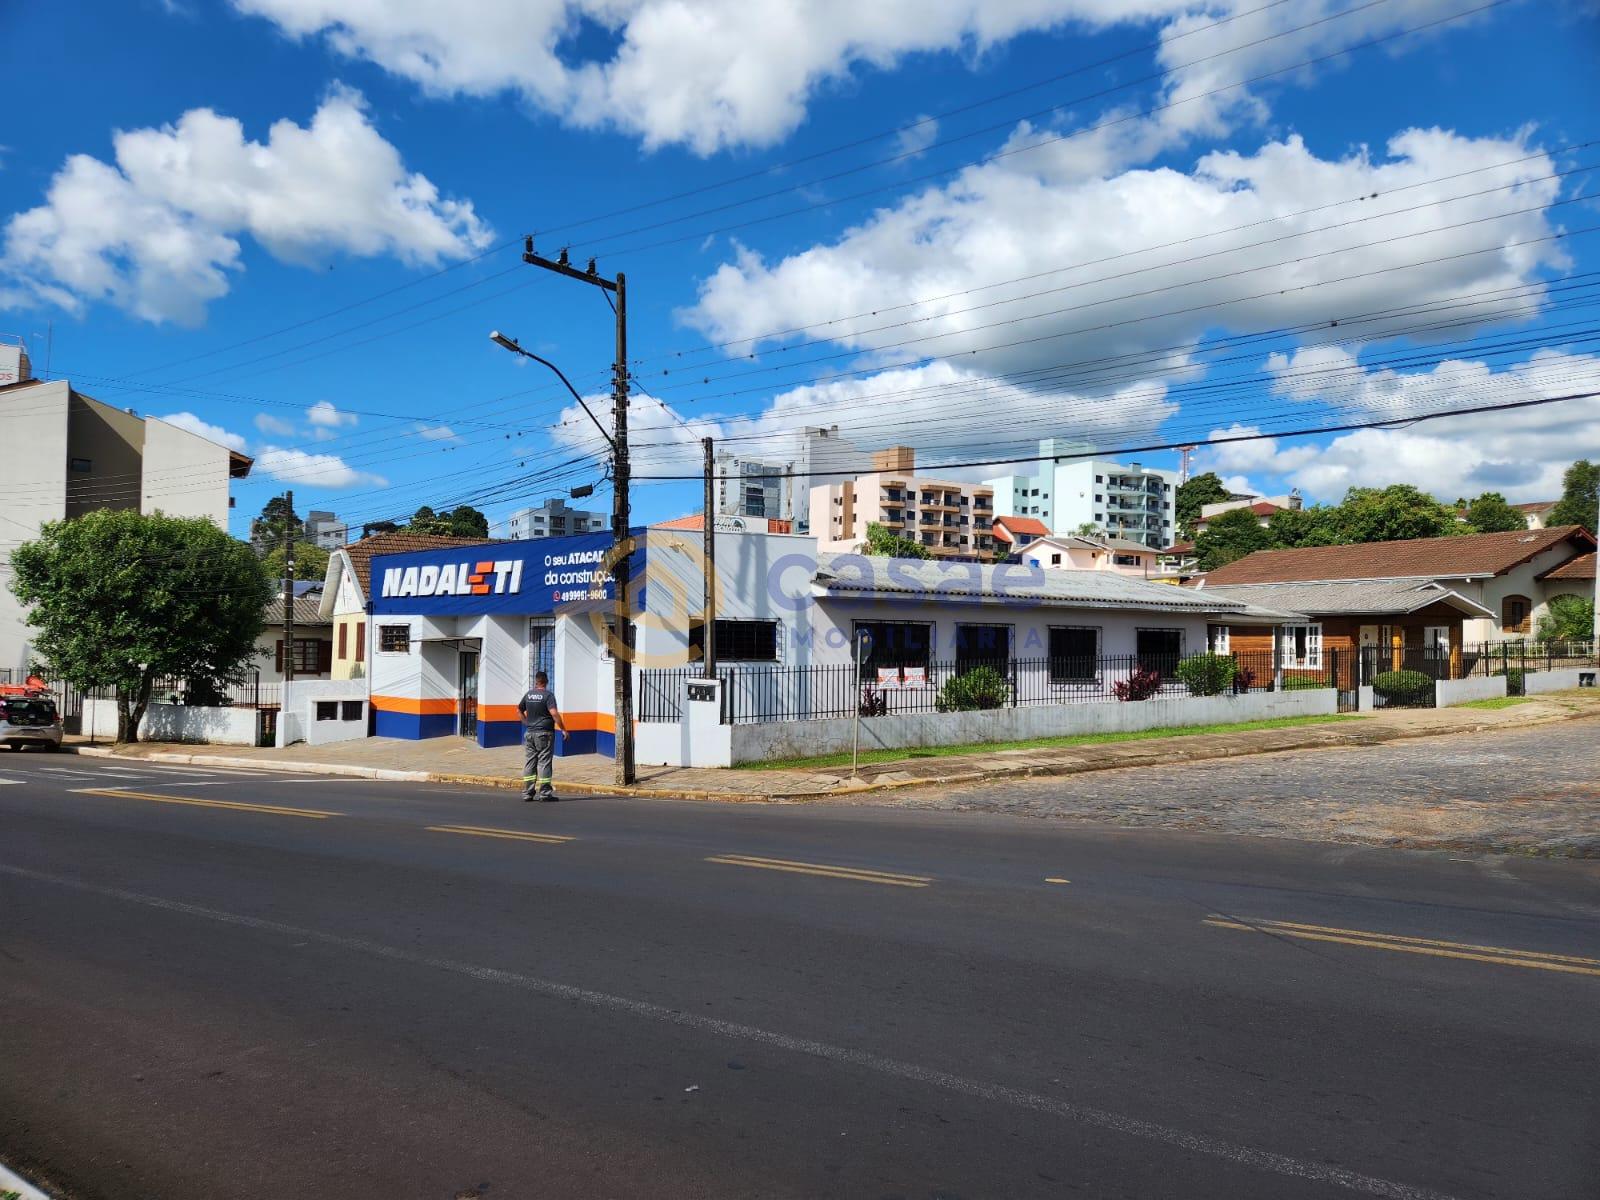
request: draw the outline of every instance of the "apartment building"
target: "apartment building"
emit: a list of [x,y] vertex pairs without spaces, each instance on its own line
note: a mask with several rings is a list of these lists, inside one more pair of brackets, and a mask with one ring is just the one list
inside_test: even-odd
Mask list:
[[919,544],[935,558],[988,560],[994,557],[994,490],[986,485],[924,477],[916,473],[914,448],[899,445],[872,455],[872,470],[853,479],[810,489],[810,528],[822,552],[848,552],[865,543],[868,525],[879,524]]
[[1179,473],[1135,463],[1124,464],[1088,456],[1084,446],[1059,439],[1044,439],[1039,442],[1039,464],[1032,474],[1008,476],[985,481],[1002,513],[1039,519],[1058,535],[1073,535],[1088,526],[1101,533],[1161,549],[1172,542],[1176,523],[1175,508]]
[[[0,478],[7,484],[6,531],[0,538],[7,548],[35,537],[44,523],[79,516],[101,509],[126,510],[208,519],[224,530],[228,527],[231,481],[248,475],[254,460],[177,426],[104,403],[76,391],[67,380],[34,379],[21,339],[0,340],[0,381],[0,416],[6,436],[0,439]],[[32,631],[25,623],[25,612],[8,587],[0,585],[0,677],[20,678],[32,664]]]
[[345,545],[348,540],[348,525],[331,512],[320,510],[311,510],[304,521],[304,534],[306,539],[323,549],[331,551]]
[[542,506],[517,510],[491,528],[491,536],[495,538],[522,540],[564,536],[609,530],[611,521],[609,513],[571,508],[562,497],[548,498]]
[[811,488],[843,482],[873,469],[872,455],[841,438],[838,425],[809,427],[778,440],[779,451],[752,458],[732,451],[719,454],[716,460],[718,483],[716,515],[761,518],[790,522],[797,533],[810,533],[809,495]]

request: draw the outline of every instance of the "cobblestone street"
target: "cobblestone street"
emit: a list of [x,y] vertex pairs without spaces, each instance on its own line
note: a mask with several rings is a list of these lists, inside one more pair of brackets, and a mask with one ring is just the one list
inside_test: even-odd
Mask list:
[[915,808],[998,812],[1142,827],[1188,828],[1216,832],[1425,848],[1600,857],[1600,720],[1585,719],[1532,728],[1402,741],[1373,746],[1297,752],[947,788],[924,788],[862,800]]

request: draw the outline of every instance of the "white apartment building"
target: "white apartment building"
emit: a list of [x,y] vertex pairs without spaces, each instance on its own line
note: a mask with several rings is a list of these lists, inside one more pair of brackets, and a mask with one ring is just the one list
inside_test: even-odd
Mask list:
[[920,476],[915,471],[915,449],[901,446],[877,452],[872,457],[873,470],[851,480],[811,488],[809,528],[822,552],[851,552],[866,541],[868,525],[877,523],[921,545],[935,558],[990,560],[994,555],[994,492],[989,486]]
[[[44,523],[107,509],[207,518],[224,530],[228,528],[231,480],[248,476],[253,459],[171,424],[109,405],[75,391],[67,380],[44,381],[33,378],[21,341],[0,342],[0,380],[15,380],[0,386],[0,476],[7,488],[6,522],[0,535],[0,551],[35,537]],[[0,569],[0,677],[20,678],[32,664],[32,630],[25,623],[25,612],[9,588],[9,568]]]
[[304,521],[304,536],[320,548],[331,551],[345,545],[348,540],[348,525],[331,512],[320,510],[311,510]]
[[872,455],[841,438],[838,425],[809,427],[781,440],[779,452],[750,457],[729,451],[718,454],[715,469],[718,476],[717,515],[756,517],[792,521],[795,533],[810,533],[809,493],[812,488],[842,482],[873,469]]
[[1085,447],[1058,439],[1044,439],[1039,442],[1040,461],[1033,474],[1008,476],[984,481],[992,490],[999,515],[1036,517],[1058,535],[1070,535],[1086,525],[1113,537],[1120,537],[1159,549],[1172,542],[1176,524],[1175,507],[1179,473],[1135,463],[1126,464],[1085,456]]
[[610,528],[611,519],[609,513],[571,508],[562,497],[548,498],[542,506],[517,510],[491,528],[491,537],[525,540],[593,532],[603,532]]

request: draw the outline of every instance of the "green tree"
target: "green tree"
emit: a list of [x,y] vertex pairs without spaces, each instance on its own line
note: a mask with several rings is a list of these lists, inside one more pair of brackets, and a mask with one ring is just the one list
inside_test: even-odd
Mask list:
[[1600,464],[1581,459],[1574,462],[1563,475],[1563,495],[1547,519],[1548,526],[1579,524],[1592,532],[1596,531],[1597,507],[1600,503]]
[[1273,548],[1275,544],[1271,532],[1259,524],[1259,518],[1247,507],[1226,511],[1210,519],[1206,528],[1195,537],[1195,545],[1199,570],[1209,571],[1260,550]]
[[1510,505],[1499,492],[1485,492],[1465,506],[1465,520],[1473,531],[1480,533],[1526,530],[1526,520],[1521,512]]
[[1223,502],[1231,499],[1231,494],[1214,471],[1193,477],[1179,486],[1175,495],[1176,518],[1178,530],[1184,539],[1192,539],[1195,535],[1194,524],[1200,517],[1203,505]]
[[486,516],[480,511],[470,506],[460,505],[453,509],[445,518],[448,524],[451,535],[466,538],[487,538],[489,534],[489,526]]
[[450,532],[450,525],[447,517],[441,517],[431,506],[422,505],[416,511],[405,527],[407,532],[428,535],[448,536]]
[[1539,641],[1569,641],[1588,642],[1593,636],[1595,611],[1593,598],[1575,594],[1562,594],[1550,598],[1548,602],[1548,614],[1540,617],[1537,635]]
[[14,595],[29,608],[28,623],[38,630],[36,652],[60,677],[81,688],[115,687],[118,701],[118,741],[134,741],[157,676],[174,676],[212,687],[241,681],[256,651],[255,640],[263,628],[263,607],[272,593],[269,578],[249,545],[232,538],[207,520],[104,510],[71,520],[45,523],[38,538],[18,546],[12,553]]
[[928,551],[916,541],[898,534],[881,524],[873,522],[868,525],[865,552],[868,556],[926,559],[931,557]]
[[1455,511],[1411,484],[1393,484],[1383,488],[1351,488],[1347,493],[1335,519],[1339,543],[1360,543],[1435,537],[1461,532]]
[[362,538],[380,534],[397,532],[402,527],[397,522],[389,520],[381,520],[362,524]]
[[[311,542],[301,542],[296,544],[294,552],[295,576],[297,580],[324,579],[331,553]],[[261,560],[269,578],[274,581],[276,587],[280,587],[285,574],[285,555],[283,546],[277,546]]]
[[1095,536],[1100,535],[1102,531],[1099,526],[1092,522],[1085,522],[1080,524],[1072,531],[1074,535],[1081,536]]
[[250,542],[260,555],[284,544],[285,536],[297,540],[303,536],[303,523],[282,494],[270,498],[264,506],[260,515],[252,520],[250,528]]
[[1275,547],[1290,548],[1339,544],[1340,539],[1338,525],[1339,511],[1337,507],[1314,506],[1300,509],[1280,509],[1269,517],[1268,531]]

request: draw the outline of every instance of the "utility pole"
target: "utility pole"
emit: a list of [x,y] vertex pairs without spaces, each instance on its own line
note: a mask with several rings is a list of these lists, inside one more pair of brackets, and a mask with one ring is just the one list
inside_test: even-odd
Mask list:
[[613,654],[614,677],[615,779],[618,786],[631,786],[635,781],[632,682],[633,637],[628,595],[630,568],[626,547],[630,532],[628,421],[629,380],[626,321],[626,281],[623,273],[610,280],[600,275],[592,257],[583,271],[571,265],[565,249],[553,260],[535,253],[532,235],[525,236],[524,262],[597,287],[614,296],[616,357],[613,370],[613,429],[609,439],[613,456],[613,513],[615,616],[617,645]]
[[702,439],[704,457],[704,475],[703,568],[704,572],[703,609],[703,676],[708,680],[716,678],[715,534],[714,513],[715,506],[714,441],[710,436]]
[[294,564],[293,493],[290,489],[285,495],[284,534],[284,580],[283,584],[284,636],[283,678],[285,683],[292,682],[294,675]]

